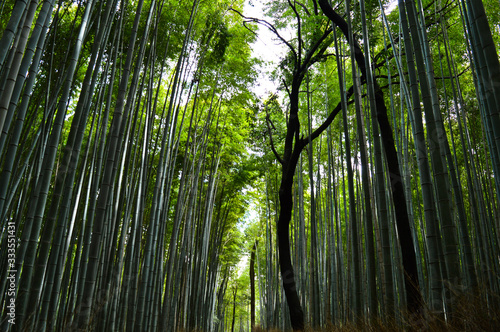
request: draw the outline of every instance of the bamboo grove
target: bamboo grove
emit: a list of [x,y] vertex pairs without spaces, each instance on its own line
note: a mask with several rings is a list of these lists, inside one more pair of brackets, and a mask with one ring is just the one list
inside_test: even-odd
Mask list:
[[[7,0],[0,2],[0,278],[1,330],[6,331],[248,331],[258,329],[298,330],[360,324],[427,328],[432,321],[462,330],[491,329],[500,312],[500,218],[498,190],[500,186],[500,9],[496,0],[345,0],[267,1],[261,18],[245,14],[247,9],[263,1],[88,0],[74,1]],[[270,65],[257,57],[251,47],[265,29],[283,55]],[[269,94],[259,95],[254,90],[268,74],[276,83]],[[464,303],[480,304],[480,317],[473,322],[463,312]]]

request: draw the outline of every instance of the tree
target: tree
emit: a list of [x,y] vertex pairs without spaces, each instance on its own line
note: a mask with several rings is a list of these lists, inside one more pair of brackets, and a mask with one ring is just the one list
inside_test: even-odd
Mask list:
[[304,330],[304,316],[298,295],[290,251],[290,243],[289,224],[291,220],[293,205],[292,184],[300,154],[307,144],[321,134],[333,119],[334,115],[329,117],[322,126],[314,131],[305,139],[300,131],[299,108],[299,94],[302,83],[310,66],[317,62],[328,46],[327,36],[332,32],[329,28],[321,32],[318,40],[310,41],[304,46],[301,41],[303,37],[300,30],[301,18],[298,11],[298,7],[289,1],[289,4],[296,16],[298,26],[297,37],[299,41],[296,47],[284,40],[273,26],[267,22],[255,19],[247,19],[248,21],[261,22],[273,31],[289,48],[292,63],[291,78],[285,84],[291,86],[286,88],[290,104],[288,112],[284,146],[282,156],[274,149],[274,142],[270,142],[275,156],[281,165],[281,179],[279,189],[279,198],[280,206],[277,226],[280,272],[290,314],[291,325],[294,330]]
[[[371,83],[373,88],[372,92],[375,96],[375,107],[383,145],[390,174],[392,194],[396,215],[397,228],[403,257],[403,264],[405,272],[405,286],[407,298],[408,311],[417,313],[421,310],[423,303],[418,283],[418,276],[415,252],[415,248],[411,232],[401,174],[392,131],[387,115],[387,110],[382,91],[375,80]],[[350,43],[354,57],[361,73],[362,79],[368,80],[373,78],[366,73],[370,63],[365,57],[358,43],[349,31],[348,24],[333,9],[326,0],[317,0],[322,10],[329,19],[342,30],[343,34]]]
[[[280,207],[277,230],[280,259],[280,271],[290,313],[290,317],[293,328],[299,330],[304,328],[304,320],[299,298],[296,289],[295,278],[290,255],[289,225],[291,218],[293,206],[292,190],[293,180],[300,154],[306,145],[320,135],[330,124],[340,109],[346,105],[345,101],[337,106],[322,124],[306,138],[301,137],[300,131],[299,108],[299,94],[300,88],[308,69],[322,56],[329,44],[325,41],[330,33],[330,29],[326,29],[321,37],[311,45],[304,47],[307,51],[302,56],[302,49],[301,18],[298,11],[298,7],[289,1],[288,3],[296,17],[298,46],[296,48],[282,38],[274,27],[265,21],[261,21],[273,31],[290,49],[292,67],[290,81],[290,87],[286,86],[290,107],[287,119],[287,127],[282,157],[276,150],[271,140],[271,146],[275,155],[281,166],[281,180],[279,190]],[[387,156],[388,164],[390,168],[392,191],[397,215],[398,229],[401,241],[403,256],[409,310],[413,312],[421,311],[422,301],[418,285],[415,251],[407,213],[406,203],[392,131],[387,118],[387,112],[382,92],[374,81],[374,91],[376,102],[377,118],[381,127],[382,138]],[[326,1],[318,1],[322,10],[329,19],[341,29],[343,33],[354,49],[354,56],[362,74],[362,79],[366,80],[366,65],[364,56],[359,46],[348,33],[348,25],[331,7]],[[350,219],[355,221],[354,213]],[[353,193],[352,184],[349,192]],[[349,95],[354,93],[350,88]],[[351,205],[355,200],[351,198]],[[358,264],[355,258],[354,264]]]
[[255,240],[255,242],[252,248],[250,260],[249,276],[250,278],[250,298],[251,304],[250,302],[251,310],[251,321],[250,325],[252,331],[255,327],[255,267],[256,253],[258,242],[258,240]]

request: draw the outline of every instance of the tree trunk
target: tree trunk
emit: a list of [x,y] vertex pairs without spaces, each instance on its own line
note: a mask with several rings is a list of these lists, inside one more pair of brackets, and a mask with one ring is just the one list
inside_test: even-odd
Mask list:
[[253,247],[250,260],[250,272],[249,270],[250,278],[250,287],[251,291],[250,298],[250,303],[251,309],[250,307],[251,315],[251,331],[253,331],[255,327],[255,273],[255,259],[258,242],[258,240],[256,240]]
[[[418,312],[422,306],[423,302],[419,287],[415,251],[408,216],[404,190],[402,184],[400,170],[391,127],[387,117],[387,110],[383,96],[383,92],[375,81],[374,83],[375,97],[377,118],[380,128],[383,146],[386,154],[386,158],[390,174],[392,193],[396,215],[397,229],[403,257],[403,266],[405,273],[405,287],[407,291],[407,307],[410,312]],[[326,0],[318,0],[323,13],[336,25],[341,29],[346,38],[350,41],[350,37],[348,33],[348,26],[345,20],[335,12]],[[352,43],[354,56],[362,74],[362,79],[366,79],[366,71],[365,58],[357,41],[353,39]]]
[[233,312],[232,319],[231,332],[234,332],[235,322],[236,305],[237,287],[234,289],[233,296]]
[[280,270],[282,278],[283,287],[286,297],[290,313],[290,318],[293,330],[304,330],[304,316],[298,295],[294,276],[294,272],[291,260],[289,233],[289,222],[291,218],[293,203],[292,192],[293,176],[287,176],[284,173],[282,179],[279,191],[280,210],[277,228],[279,254]]

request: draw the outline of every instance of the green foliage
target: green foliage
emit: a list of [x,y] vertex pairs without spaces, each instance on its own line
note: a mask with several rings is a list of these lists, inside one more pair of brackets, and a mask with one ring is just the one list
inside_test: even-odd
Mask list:
[[[265,18],[286,43],[282,59],[277,59],[271,75],[279,87],[267,96],[256,96],[251,89],[259,80],[262,61],[253,57],[252,43],[256,40],[257,24],[247,22],[231,8],[243,12],[244,1],[146,1],[142,9],[129,77],[123,74],[138,1],[119,1],[107,23],[100,20],[109,2],[95,2],[67,102],[67,110],[55,162],[44,161],[56,111],[87,2],[60,1],[54,9],[33,89],[12,100],[14,120],[2,133],[1,179],[8,179],[0,200],[0,230],[12,219],[17,227],[18,255],[25,250],[36,258],[36,273],[42,275],[39,291],[30,279],[22,293],[39,300],[35,317],[54,315],[54,330],[62,329],[67,319],[77,322],[80,314],[79,292],[92,283],[92,294],[109,294],[89,303],[97,330],[121,330],[130,319],[135,324],[144,317],[174,317],[177,329],[207,330],[228,329],[235,303],[236,329],[248,326],[250,294],[249,259],[256,241],[257,319],[264,328],[289,328],[277,261],[276,221],[280,211],[278,191],[282,170],[275,154],[283,157],[290,112],[290,87],[306,55],[332,25],[314,1],[267,1]],[[487,129],[477,83],[477,73],[459,1],[415,1],[425,17],[425,31],[429,40],[440,111],[445,123],[445,137],[449,145],[466,213],[466,233],[470,234],[477,276],[486,287],[471,303],[487,303],[481,313],[459,300],[456,324],[462,329],[488,328],[478,320],[467,320],[460,310],[485,320],[496,315],[498,263],[498,197]],[[309,321],[313,316],[312,293],[315,286],[322,292],[319,303],[323,326],[330,321],[343,325],[350,319],[351,280],[366,276],[366,259],[353,263],[347,179],[346,145],[341,121],[335,120],[324,133],[305,148],[294,178],[291,230],[292,253],[300,297]],[[350,15],[354,36],[362,47],[369,41],[375,76],[383,91],[399,155],[420,256],[422,289],[429,295],[429,266],[428,237],[420,182],[421,178],[408,107],[411,98],[401,84],[408,83],[408,63],[401,35],[398,9],[387,15],[390,31],[386,30],[378,0],[365,0],[368,39],[363,41],[360,2],[352,0],[350,9],[342,1],[333,1],[332,7],[342,16]],[[336,58],[342,67],[344,91],[351,87],[356,66],[351,63],[351,49],[337,28],[338,51],[332,33],[322,41],[304,70],[298,98],[300,133],[295,139],[302,139],[319,127],[342,100]],[[376,187],[374,141],[367,82],[361,82],[360,100],[368,148],[370,189],[361,181],[360,148],[353,98],[349,99],[346,111],[351,148],[356,218],[362,226],[369,208],[375,215],[375,239],[380,253],[376,260],[379,307],[373,310],[364,304],[364,312],[375,311],[384,317],[384,272],[394,278],[395,308],[404,306],[400,268],[385,270],[379,215],[381,208],[387,208],[389,224],[394,226],[393,205],[379,206],[377,194],[372,195],[372,206],[364,206],[363,193]],[[81,124],[83,139],[81,146],[66,146],[80,101],[89,115]],[[483,2],[496,45],[500,50],[500,13],[497,0]],[[82,88],[91,57],[99,55],[104,60],[91,71],[96,83],[84,97]],[[391,226],[389,255],[398,268],[401,259],[395,229]],[[4,31],[15,1],[7,0],[0,4],[0,31]],[[102,217],[96,205],[107,184],[111,187],[101,224],[94,223],[96,216]],[[93,55],[93,49],[104,22],[109,28],[109,37]],[[25,330],[49,330],[49,321],[28,322]],[[87,263],[97,259],[96,280],[86,279]],[[455,189],[448,188],[454,222],[458,222]],[[146,321],[135,330],[160,329],[160,319]],[[52,172],[43,180],[47,185],[46,201],[38,191],[44,171]],[[123,78],[128,82],[124,100],[118,100],[118,85]],[[122,134],[116,156],[112,156],[110,143],[117,134]],[[39,208],[41,225],[31,231],[34,207]],[[13,149],[14,170],[5,170],[8,149]],[[364,250],[367,240],[364,226],[359,228],[360,248]],[[312,280],[312,259],[318,259],[317,281]],[[72,151],[69,170],[62,159],[67,148]],[[24,265],[24,257],[18,256],[18,272],[34,268]],[[19,116],[19,104],[28,102],[26,117]],[[7,258],[5,235],[0,240],[2,258]],[[352,276],[355,263],[360,263],[363,276]],[[434,322],[446,324],[439,313],[429,313]],[[123,121],[114,133],[113,121],[122,115]],[[104,178],[107,166],[113,165],[113,177]],[[131,304],[148,300],[139,312]],[[125,105],[123,115],[115,113],[120,101]],[[155,6],[149,27],[147,18],[150,6]],[[13,139],[16,126],[21,130],[19,142]],[[6,307],[7,295],[1,294],[0,304]],[[383,169],[387,184],[394,179]],[[48,215],[52,203],[58,216]],[[5,268],[0,287],[6,289]],[[64,184],[62,198],[54,194]],[[3,67],[2,77],[7,77],[9,66]],[[98,247],[91,239],[102,236]],[[41,247],[50,246],[45,258]],[[103,234],[93,231],[98,224]],[[447,315],[454,307],[446,304]],[[138,54],[141,41],[146,47]],[[10,85],[6,79],[1,90]],[[386,323],[392,328],[392,316]]]
[[14,0],[11,0],[7,1],[2,1],[1,5],[0,6],[0,31],[4,31],[7,24],[9,20],[11,11],[14,6],[15,2]]

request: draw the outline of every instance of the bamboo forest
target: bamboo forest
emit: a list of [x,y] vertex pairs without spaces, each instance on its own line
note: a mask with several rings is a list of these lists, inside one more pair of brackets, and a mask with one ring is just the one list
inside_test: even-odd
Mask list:
[[500,2],[493,0],[0,0],[0,331],[476,331],[500,331]]

